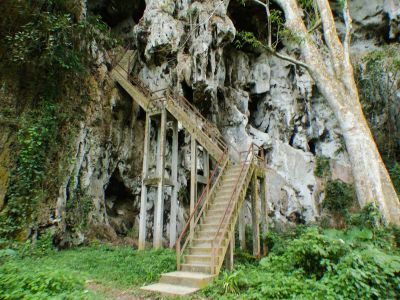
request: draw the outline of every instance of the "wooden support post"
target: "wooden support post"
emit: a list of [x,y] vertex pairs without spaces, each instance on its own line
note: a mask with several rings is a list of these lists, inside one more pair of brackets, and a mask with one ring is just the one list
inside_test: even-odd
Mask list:
[[235,234],[233,234],[228,247],[225,258],[225,266],[227,270],[232,271],[234,266],[234,258],[235,240]]
[[238,226],[239,234],[240,249],[244,251],[247,247],[246,246],[246,233],[245,228],[246,230],[245,217],[245,212],[246,202],[245,200],[240,211]]
[[205,148],[203,148],[203,169],[204,173],[203,176],[208,179],[210,175],[209,172],[209,154]]
[[[191,137],[191,175],[190,196],[190,215],[193,212],[197,198],[197,143],[193,135]],[[194,219],[193,217],[190,223],[190,234],[191,238],[193,236],[194,228]]]
[[149,114],[146,114],[145,128],[144,139],[143,162],[142,177],[141,202],[140,207],[139,230],[139,234],[138,249],[141,250],[145,249],[146,230],[147,208],[147,187],[145,183],[145,179],[148,174],[148,154],[150,142],[150,134],[151,120]]
[[178,196],[178,165],[178,122],[174,119],[173,123],[172,152],[171,175],[173,184],[172,191],[171,201],[170,224],[170,248],[173,248],[175,245],[177,236],[177,208],[178,204],[177,200]]
[[[210,173],[210,159],[209,154],[205,148],[203,148],[203,177],[204,175],[205,183],[203,184],[207,185],[209,179]],[[206,196],[208,199],[209,194],[209,190],[207,189]]]
[[259,219],[258,204],[259,200],[258,185],[258,180],[256,174],[254,174],[252,180],[252,198],[251,196],[252,204],[252,220],[253,242],[253,255],[258,258],[260,257],[260,240],[259,223]]
[[157,158],[158,166],[158,174],[159,180],[157,188],[157,202],[155,208],[154,238],[153,243],[153,248],[157,249],[162,247],[163,222],[164,206],[164,189],[163,191],[164,183],[165,157],[166,130],[166,120],[167,114],[164,108],[161,113],[160,135],[159,157]]
[[266,236],[268,229],[268,218],[267,220],[268,215],[266,197],[266,180],[265,175],[261,180],[260,186],[261,206],[261,226],[262,246],[262,252],[263,256],[267,255],[267,251]]

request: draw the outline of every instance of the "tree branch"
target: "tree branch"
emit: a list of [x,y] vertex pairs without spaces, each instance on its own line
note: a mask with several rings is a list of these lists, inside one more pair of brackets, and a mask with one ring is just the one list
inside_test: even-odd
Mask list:
[[266,12],[268,20],[268,42],[267,46],[263,45],[262,45],[264,49],[265,49],[273,55],[281,59],[302,67],[306,69],[307,70],[309,70],[309,66],[305,63],[294,58],[286,55],[281,54],[275,50],[272,46],[271,22],[271,21],[269,5],[269,0],[267,0],[267,4],[259,0],[251,0],[254,2],[262,6],[266,9]]
[[266,11],[267,17],[268,26],[267,30],[268,38],[268,47],[272,47],[272,35],[271,22],[271,18],[269,6],[269,0],[265,3],[259,0],[251,0],[254,2],[264,7]]
[[340,40],[336,31],[336,26],[328,0],[316,0],[321,17],[321,20],[323,25],[323,29],[325,41],[331,55],[331,59],[333,66],[335,72],[338,77],[343,74],[342,69],[342,64],[344,60],[344,55],[343,46],[340,41]]
[[273,55],[283,60],[285,60],[296,65],[300,66],[304,68],[308,71],[310,70],[310,66],[305,63],[290,56],[282,54],[278,52],[274,49],[272,47],[264,46],[263,46],[265,49]]
[[344,23],[345,21],[346,30],[344,42],[344,60],[346,67],[351,64],[350,61],[350,48],[351,40],[352,20],[347,0],[344,1],[343,13]]

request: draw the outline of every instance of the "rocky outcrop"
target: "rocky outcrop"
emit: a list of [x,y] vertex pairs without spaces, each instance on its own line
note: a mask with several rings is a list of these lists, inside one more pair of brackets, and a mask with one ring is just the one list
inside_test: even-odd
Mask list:
[[[329,158],[333,178],[352,183],[351,169],[335,117],[319,93],[310,77],[302,70],[261,50],[235,48],[233,41],[239,27],[237,7],[228,0],[195,1],[183,0],[112,1],[102,0],[82,0],[75,6],[77,19],[99,13],[112,30],[139,52],[138,59],[132,67],[132,73],[140,78],[151,91],[169,88],[193,102],[203,114],[217,125],[229,143],[240,151],[246,150],[251,142],[265,148],[266,154],[269,212],[271,219],[281,222],[314,222],[319,220],[324,192],[323,182],[314,174],[317,156]],[[91,80],[92,101],[87,107],[76,138],[72,163],[59,192],[55,217],[60,225],[59,242],[66,245],[80,243],[89,237],[115,239],[119,236],[135,238],[137,234],[143,149],[144,113],[122,90],[115,86],[108,76],[111,66],[110,59],[94,47],[93,55],[97,58],[96,74]],[[375,48],[384,40],[399,40],[399,4],[397,0],[384,0],[374,1],[358,0],[350,2],[354,25],[354,51],[365,52]],[[188,137],[180,130],[180,141],[178,233],[183,226],[188,213],[186,200],[189,157]],[[149,190],[147,230],[151,239],[155,192]],[[166,191],[164,238],[168,238],[170,193]],[[0,140],[0,155],[6,155],[6,141]],[[4,182],[0,164],[0,191]],[[336,14],[340,14],[340,7],[334,7]],[[343,24],[338,23],[339,31],[343,31]],[[152,155],[150,165],[156,165]],[[155,133],[151,143],[155,145]],[[167,148],[167,156],[172,155]],[[0,209],[2,197],[0,192]]]

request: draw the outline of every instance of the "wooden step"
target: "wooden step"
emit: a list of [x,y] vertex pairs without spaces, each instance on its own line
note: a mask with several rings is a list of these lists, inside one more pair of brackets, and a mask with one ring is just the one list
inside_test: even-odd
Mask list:
[[162,274],[160,279],[160,283],[170,284],[189,287],[198,288],[202,288],[212,281],[216,276],[204,273],[192,272],[175,271],[175,272],[166,273]]
[[211,274],[211,266],[210,264],[200,263],[185,263],[181,264],[181,271],[190,272],[198,272],[202,273]]
[[139,288],[144,291],[151,292],[159,293],[163,295],[178,296],[183,296],[188,295],[194,293],[199,290],[199,288],[183,286],[176,285],[172,284],[160,283],[155,283],[157,284],[153,284]]
[[195,264],[199,263],[202,264],[206,264],[210,265],[211,263],[211,253],[206,254],[208,255],[203,255],[193,254],[185,255],[184,258],[185,263],[190,264]]
[[[211,237],[215,237],[215,236],[217,232],[215,229],[215,231],[211,231],[201,230],[203,231],[196,232],[196,238],[202,239],[205,238]],[[223,233],[224,232],[220,231],[217,236],[221,236]]]
[[[206,247],[192,246],[188,248],[188,253],[192,255],[211,255],[212,251],[212,248],[210,247]],[[218,252],[218,255],[221,255],[222,252],[222,248],[220,248]]]

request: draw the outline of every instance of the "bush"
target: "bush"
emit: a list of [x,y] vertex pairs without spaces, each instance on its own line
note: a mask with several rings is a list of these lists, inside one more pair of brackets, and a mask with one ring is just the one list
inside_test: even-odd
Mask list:
[[82,278],[78,278],[76,275],[69,272],[53,270],[40,271],[24,268],[24,266],[16,261],[10,261],[0,267],[0,299],[47,299],[51,298],[66,299],[84,299],[87,292],[84,288],[84,282]]
[[317,156],[316,159],[316,166],[314,171],[314,175],[320,178],[328,178],[331,176],[331,172],[330,167],[329,158],[322,156]]
[[349,208],[354,203],[355,195],[354,186],[343,182],[339,180],[329,180],[326,185],[325,192],[325,198],[323,202],[323,207],[333,212],[343,212]]
[[324,231],[314,227],[304,228],[297,234],[283,234],[281,239],[276,238],[279,233],[271,234],[273,240],[278,241],[272,248],[269,256],[261,260],[260,265],[238,265],[233,273],[226,273],[204,291],[205,295],[218,299],[396,299],[400,297],[400,256],[399,249],[392,248],[392,235],[374,236],[371,230],[367,228],[353,227],[345,231],[331,229]]
[[396,162],[395,162],[391,168],[389,169],[391,178],[395,188],[398,194],[400,194],[400,163]]

